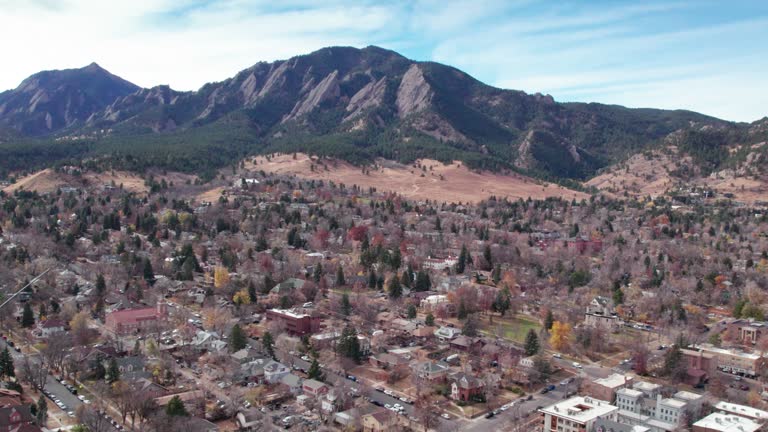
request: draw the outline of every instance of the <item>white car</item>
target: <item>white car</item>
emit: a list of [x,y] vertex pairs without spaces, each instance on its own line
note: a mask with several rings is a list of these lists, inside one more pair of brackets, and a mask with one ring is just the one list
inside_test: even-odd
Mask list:
[[443,413],[442,415],[441,413],[441,417],[447,420],[450,420],[451,418],[447,413]]
[[573,362],[572,365],[574,368],[581,369],[582,367],[582,365],[581,364],[577,362]]
[[387,409],[391,409],[392,407],[393,406],[389,404],[385,404],[384,408],[385,407]]
[[563,356],[559,353],[555,353],[554,355],[553,353],[553,358],[561,359],[562,357]]

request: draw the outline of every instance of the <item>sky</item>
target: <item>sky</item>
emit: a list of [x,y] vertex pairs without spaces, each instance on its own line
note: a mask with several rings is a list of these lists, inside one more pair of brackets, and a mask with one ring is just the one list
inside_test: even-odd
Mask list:
[[0,67],[0,90],[15,88],[26,77],[41,70],[73,68],[96,62],[111,72],[145,88],[165,83],[178,90],[196,90],[207,82],[221,81],[258,62],[283,59],[333,45],[362,47],[376,45],[397,51],[414,60],[435,61],[457,67],[485,83],[503,88],[550,94],[558,101],[597,102],[629,106],[692,110],[733,121],[752,121],[768,116],[768,2],[763,0],[563,1],[539,0],[322,0],[0,0],[0,35],[3,63]]

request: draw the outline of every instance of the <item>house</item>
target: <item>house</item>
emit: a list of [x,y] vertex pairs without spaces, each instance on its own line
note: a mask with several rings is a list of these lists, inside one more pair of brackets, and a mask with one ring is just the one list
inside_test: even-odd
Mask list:
[[461,330],[453,327],[441,326],[439,329],[435,330],[434,334],[438,339],[443,340],[451,340],[455,338],[461,334]]
[[423,267],[426,268],[439,271],[444,271],[444,270],[453,268],[457,265],[458,261],[458,257],[454,256],[449,256],[445,258],[437,258],[427,257],[422,264]]
[[0,407],[0,431],[14,431],[24,426],[30,425],[33,423],[34,419],[31,414],[29,405],[11,405],[13,406]]
[[363,432],[381,432],[388,431],[394,427],[397,423],[397,417],[391,410],[381,409],[369,414],[363,415],[362,420]]
[[185,424],[185,432],[219,432],[219,427],[215,424],[209,421],[199,417],[189,417],[184,420]]
[[451,398],[454,400],[467,402],[477,397],[482,395],[484,386],[482,381],[473,376],[463,373],[459,373],[453,378],[453,382],[451,386]]
[[266,312],[267,319],[271,320],[281,322],[285,325],[286,331],[294,335],[300,336],[315,333],[320,329],[321,317],[311,315],[293,310],[285,309],[271,309]]
[[440,304],[449,302],[447,295],[436,294],[434,295],[430,295],[425,298],[421,300],[420,305],[421,308],[427,310],[431,310]]
[[286,386],[288,390],[291,394],[297,395],[301,393],[303,388],[303,380],[298,376],[292,373],[288,373],[290,374],[285,375],[280,379],[280,383]]
[[263,422],[263,416],[257,409],[253,408],[245,411],[239,411],[235,417],[235,421],[239,429],[240,430],[244,431],[261,430]]
[[268,383],[273,384],[278,383],[282,378],[290,373],[290,369],[286,366],[278,362],[274,361],[270,361],[263,367],[264,373],[264,381]]
[[610,404],[606,401],[580,396],[576,396],[540,409],[539,412],[542,413],[544,418],[542,431],[547,432],[576,431],[592,431],[597,420],[602,419],[611,420],[615,421],[617,416],[618,408]]
[[369,358],[369,362],[374,366],[384,369],[393,370],[403,370],[408,367],[409,361],[405,358],[395,354],[387,353],[382,353],[373,355]]
[[121,336],[134,334],[138,334],[148,331],[156,331],[163,325],[167,318],[167,304],[161,301],[157,303],[156,307],[150,308],[133,309],[117,311],[107,314],[105,324],[106,328],[114,334]]
[[217,352],[221,350],[221,342],[226,346],[226,342],[221,341],[220,337],[217,332],[200,330],[195,335],[190,344],[196,349],[202,351],[206,351]]
[[612,307],[611,300],[605,297],[597,296],[592,301],[586,309],[584,323],[586,326],[603,328],[607,330],[614,330],[618,325],[618,316]]
[[55,334],[64,332],[66,325],[64,321],[56,319],[47,319],[49,320],[42,321],[39,325],[42,337],[46,338],[50,337]]
[[336,411],[339,400],[335,390],[331,389],[322,397],[321,402],[321,409],[326,412],[332,413]]
[[573,250],[580,254],[589,253],[599,253],[602,249],[603,244],[602,239],[596,238],[590,238],[586,236],[581,236],[577,237],[566,239],[566,245],[569,250]]
[[415,367],[415,372],[419,378],[432,382],[445,380],[450,369],[447,365],[441,362],[426,361],[418,364]]
[[302,389],[305,395],[310,396],[317,398],[327,393],[328,391],[328,386],[322,382],[312,379],[306,379],[302,385]]
[[243,364],[248,362],[252,360],[257,356],[255,351],[249,348],[245,348],[231,354],[230,356],[233,360],[239,364]]
[[464,352],[478,352],[482,348],[483,344],[482,339],[478,338],[473,338],[466,336],[462,335],[457,337],[449,342],[450,347],[453,349]]
[[118,367],[121,377],[128,378],[147,378],[151,375],[145,373],[145,361],[143,356],[129,356],[127,357],[120,357],[115,360]]

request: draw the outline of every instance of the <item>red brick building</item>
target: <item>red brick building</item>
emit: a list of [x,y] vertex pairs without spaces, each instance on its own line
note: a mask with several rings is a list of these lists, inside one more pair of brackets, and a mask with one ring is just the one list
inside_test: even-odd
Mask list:
[[287,331],[292,334],[301,336],[314,333],[320,329],[321,317],[313,316],[304,313],[300,313],[293,310],[275,309],[271,309],[266,312],[267,319],[281,322],[284,324]]
[[156,307],[116,311],[107,315],[105,324],[108,330],[118,335],[124,335],[137,334],[148,331],[153,331],[159,328],[167,319],[167,305],[163,302],[159,302]]
[[462,373],[455,377],[451,387],[451,398],[460,401],[469,401],[474,397],[482,395],[484,384],[478,379],[472,376]]

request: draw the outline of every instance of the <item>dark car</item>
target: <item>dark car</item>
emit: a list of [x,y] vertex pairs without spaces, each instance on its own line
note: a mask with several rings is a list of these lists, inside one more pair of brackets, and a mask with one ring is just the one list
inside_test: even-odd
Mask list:
[[485,417],[487,419],[493,418],[496,415],[492,412],[490,412],[486,414]]

